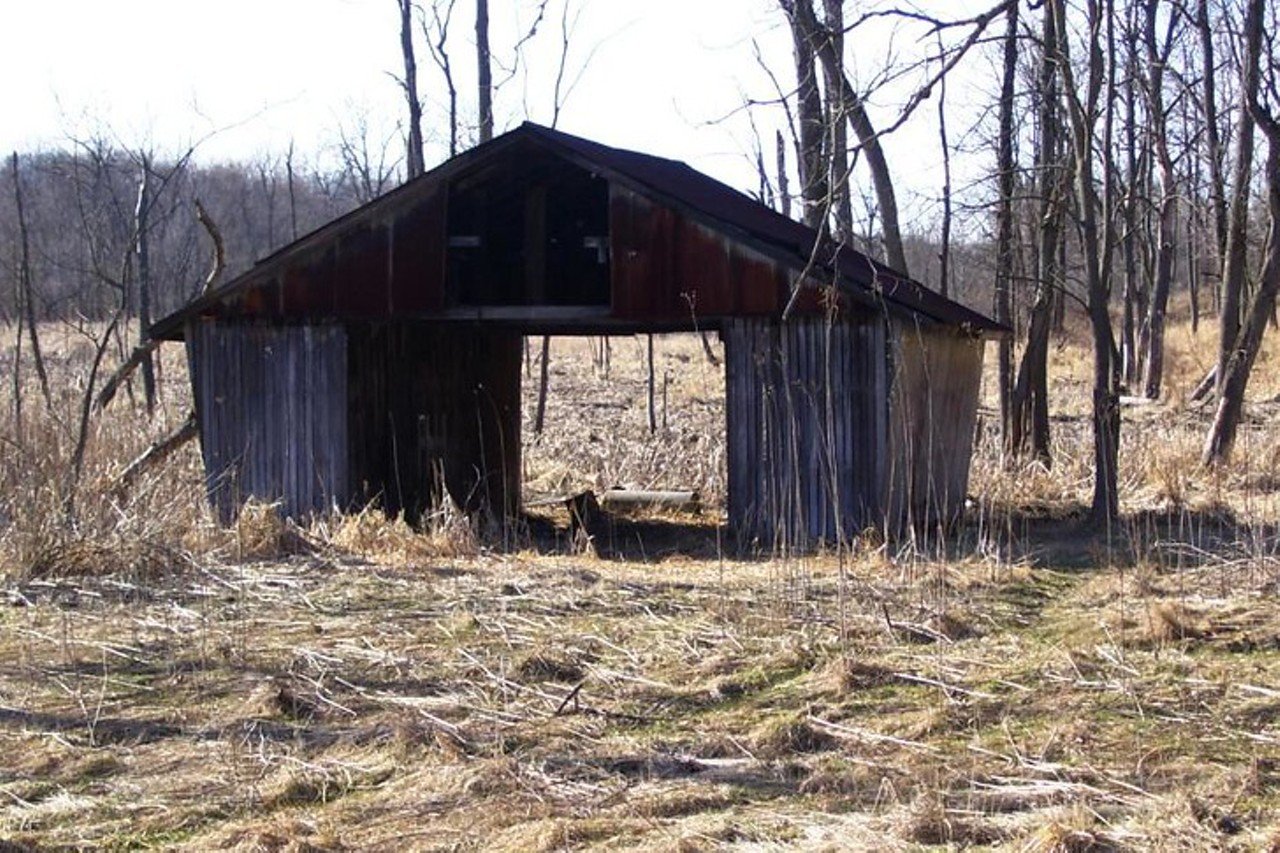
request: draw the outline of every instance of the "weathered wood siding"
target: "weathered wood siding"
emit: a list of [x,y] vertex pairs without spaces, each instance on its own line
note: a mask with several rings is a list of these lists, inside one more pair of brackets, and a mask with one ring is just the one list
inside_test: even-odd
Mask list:
[[984,345],[983,340],[961,335],[952,330],[922,327],[913,323],[893,320],[891,357],[894,370],[890,409],[890,460],[888,505],[890,519],[895,523],[933,524],[950,522],[963,511],[973,447]]
[[480,328],[418,323],[374,323],[354,325],[349,329],[349,454],[354,497],[360,504],[375,501],[392,514],[402,511],[415,520],[435,505],[446,488],[455,503],[469,510],[490,509],[497,516],[511,516],[518,510],[520,489],[520,334]]
[[885,329],[883,321],[869,312],[862,317],[830,323],[823,319],[805,318],[781,324],[774,320],[732,320],[725,324],[728,451],[728,496],[730,525],[742,539],[768,549],[848,538],[881,518],[885,479],[886,434],[888,414]]
[[276,326],[196,320],[186,326],[186,340],[210,500],[223,521],[232,519],[243,502],[252,497],[281,504],[282,511],[292,518],[344,504],[347,496],[347,341],[342,326]]

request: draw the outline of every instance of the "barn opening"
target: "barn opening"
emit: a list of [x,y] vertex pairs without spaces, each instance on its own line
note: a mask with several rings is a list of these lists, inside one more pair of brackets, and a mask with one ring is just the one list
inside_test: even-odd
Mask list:
[[[544,519],[556,524],[558,533],[572,532],[574,521],[564,499],[590,493],[604,505],[597,519],[606,522],[592,533],[617,533],[606,546],[696,547],[716,540],[715,526],[723,525],[726,470],[723,348],[714,332],[704,335],[713,361],[708,359],[702,336],[690,332],[651,336],[654,365],[651,413],[649,377],[650,335],[562,336],[549,338],[548,385],[542,433],[536,431],[541,369],[542,337],[526,338],[522,429],[523,505],[534,523]],[[620,531],[614,520],[649,522],[645,530],[634,524]],[[671,541],[681,532],[690,542]],[[640,542],[621,541],[629,537],[642,537]]]
[[224,519],[249,497],[278,502],[290,517],[377,502],[389,511],[421,516],[447,493],[459,506],[506,520],[518,517],[522,500],[522,357],[526,337],[644,336],[704,329],[722,340],[724,503],[737,540],[761,547],[829,541],[875,523],[953,515],[964,504],[984,340],[1007,329],[677,161],[617,149],[528,123],[464,154],[265,258],[239,277],[152,325],[151,336],[186,341],[210,500]]

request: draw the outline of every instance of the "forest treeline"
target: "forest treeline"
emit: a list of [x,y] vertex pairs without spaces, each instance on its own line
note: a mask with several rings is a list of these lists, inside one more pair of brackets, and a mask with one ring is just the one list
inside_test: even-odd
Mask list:
[[[6,248],[0,293],[0,319],[12,322],[25,307],[28,292],[33,316],[44,321],[80,317],[102,320],[123,302],[128,316],[137,317],[144,302],[154,320],[198,295],[210,271],[214,250],[211,236],[198,220],[197,200],[222,236],[225,276],[233,276],[267,254],[348,211],[370,197],[356,175],[342,169],[325,170],[296,164],[288,153],[247,162],[201,165],[188,156],[161,156],[145,150],[127,149],[97,138],[55,150],[13,155],[4,163],[9,191],[0,198],[0,245]],[[377,193],[392,187],[390,172]],[[21,279],[30,275],[29,292]]]
[[[1194,325],[1214,323],[1221,339],[1215,366],[1195,394],[1217,402],[1203,457],[1211,465],[1230,456],[1249,378],[1280,287],[1280,81],[1273,38],[1278,28],[1276,0],[997,0],[969,15],[941,2],[905,7],[849,0],[776,0],[775,17],[791,37],[791,63],[765,69],[768,89],[750,98],[758,199],[1006,322],[1016,333],[998,343],[1000,420],[1006,455],[1053,463],[1047,359],[1051,341],[1071,313],[1086,320],[1093,348],[1094,514],[1110,518],[1118,512],[1117,459],[1123,395],[1162,397],[1165,329],[1171,301],[1185,299]],[[291,150],[252,162],[201,165],[196,151],[167,156],[100,137],[73,141],[57,150],[14,154],[0,201],[0,320],[125,318],[116,335],[137,341],[149,321],[179,306],[207,285],[219,242],[228,274],[427,168],[422,131],[424,102],[447,103],[449,151],[494,135],[494,82],[488,30],[490,0],[395,0],[401,27],[388,27],[388,53],[403,58],[401,137],[373,146],[368,135],[345,137],[333,168],[300,167]],[[936,130],[943,156],[936,211],[927,222],[903,221],[892,166],[896,133],[909,122]],[[532,0],[538,22],[560,10],[562,40],[554,113],[560,113],[573,0]],[[850,57],[887,27],[919,49],[889,56],[881,69]],[[989,81],[984,102],[971,112],[952,108],[958,68]],[[985,162],[985,177],[962,186],[953,184],[952,156]],[[463,38],[476,57],[473,97],[459,90]],[[458,22],[473,5],[475,30]]]

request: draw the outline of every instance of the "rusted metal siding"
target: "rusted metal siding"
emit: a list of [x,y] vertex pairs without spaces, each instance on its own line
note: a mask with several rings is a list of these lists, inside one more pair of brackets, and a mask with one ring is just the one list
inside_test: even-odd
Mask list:
[[690,321],[693,317],[758,316],[780,313],[790,288],[791,273],[787,267],[639,193],[614,184],[610,194],[610,223],[614,319],[669,322]]
[[387,315],[406,317],[425,315],[443,310],[445,303],[447,194],[442,181],[427,184],[419,202],[398,214],[390,224],[390,264],[386,272],[390,281]]
[[389,212],[383,220],[355,220],[329,240],[297,250],[289,262],[270,275],[248,273],[257,279],[211,307],[207,315],[226,320],[309,322],[371,320],[422,316],[441,311],[445,305],[445,194],[440,187],[428,187],[414,203]]
[[890,404],[890,472],[887,502],[894,523],[930,524],[954,520],[964,509],[976,424],[984,344],[982,340],[908,322],[893,321],[891,336],[892,361],[894,370]]
[[294,518],[344,505],[347,497],[346,336],[341,326],[270,326],[200,320],[187,323],[186,339],[210,500],[223,521],[234,517],[241,503],[250,498],[280,503],[283,514]]
[[520,381],[521,335],[513,333],[415,323],[361,324],[350,328],[349,389],[349,455],[356,502],[376,501],[391,514],[402,512],[414,520],[435,505],[445,489],[459,506],[472,510],[488,508],[498,516],[512,516],[518,509],[520,478]]
[[724,330],[726,349],[726,411],[728,438],[728,493],[730,525],[742,539],[767,549],[849,538],[881,518],[888,406],[884,323],[873,314],[831,322],[818,318],[801,318],[785,323],[766,319],[729,321]]

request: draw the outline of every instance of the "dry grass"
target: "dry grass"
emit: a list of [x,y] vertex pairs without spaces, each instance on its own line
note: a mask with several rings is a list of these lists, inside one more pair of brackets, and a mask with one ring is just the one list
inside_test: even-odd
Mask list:
[[[739,562],[718,550],[714,514],[628,529],[629,548],[593,553],[498,549],[461,517],[445,512],[423,533],[373,511],[293,526],[268,506],[251,506],[229,530],[213,525],[203,507],[197,453],[191,447],[126,497],[112,493],[113,476],[156,435],[186,415],[181,359],[166,364],[163,407],[153,422],[124,400],[95,424],[74,514],[67,515],[65,480],[79,354],[69,340],[56,363],[60,402],[51,421],[29,395],[26,439],[0,441],[0,554],[7,601],[0,625],[0,847],[283,850],[402,849],[896,849],[994,847],[1015,850],[1266,849],[1280,838],[1280,617],[1274,481],[1279,460],[1264,379],[1235,466],[1211,475],[1193,464],[1206,416],[1174,403],[1125,410],[1125,522],[1112,533],[1081,529],[1077,511],[1088,490],[1087,355],[1071,342],[1054,353],[1056,463],[1049,469],[1000,466],[988,428],[975,461],[973,514],[951,543],[864,541],[847,552]],[[548,433],[528,441],[526,481],[531,497],[613,485],[699,489],[713,504],[723,497],[722,385],[694,339],[659,340],[659,377],[669,369],[667,428],[648,433],[639,345],[616,340],[607,384],[586,341],[555,342]],[[1206,339],[1173,329],[1173,387],[1189,387]]]

